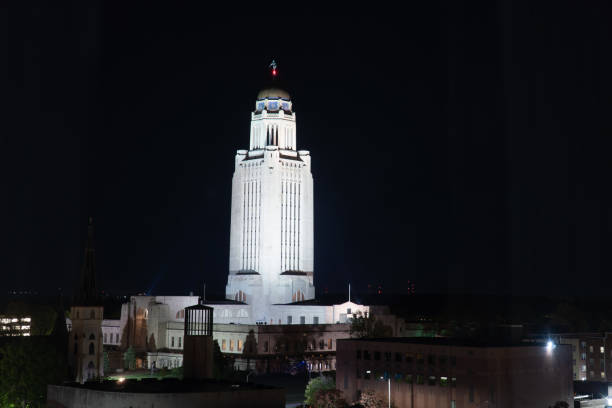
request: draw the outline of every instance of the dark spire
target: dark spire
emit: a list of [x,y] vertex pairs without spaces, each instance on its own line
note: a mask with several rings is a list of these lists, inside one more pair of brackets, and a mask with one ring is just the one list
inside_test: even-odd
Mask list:
[[88,228],[88,234],[84,257],[81,271],[80,282],[74,304],[77,306],[91,306],[101,304],[101,300],[98,293],[97,289],[95,267],[94,231],[94,230],[92,217],[89,217]]

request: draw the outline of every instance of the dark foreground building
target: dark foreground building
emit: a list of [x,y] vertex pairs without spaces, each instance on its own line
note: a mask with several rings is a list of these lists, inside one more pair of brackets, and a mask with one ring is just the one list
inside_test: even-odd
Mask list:
[[255,408],[280,408],[285,406],[285,399],[284,390],[280,388],[250,384],[210,380],[145,379],[137,380],[90,382],[83,384],[76,383],[57,386],[49,385],[47,393],[47,407],[52,408],[114,408],[121,407],[144,408],[172,408],[176,407],[185,408],[215,407],[232,408],[244,407]]
[[382,339],[351,339],[339,340],[337,346],[337,365],[336,384],[349,402],[358,400],[361,393],[367,390],[373,390],[386,401],[389,395],[394,406],[400,408],[426,407],[430,408],[505,407],[538,408],[553,406],[558,400],[573,404],[572,360],[571,347],[566,345],[550,346],[534,343],[504,344],[489,343],[441,338],[386,338]]

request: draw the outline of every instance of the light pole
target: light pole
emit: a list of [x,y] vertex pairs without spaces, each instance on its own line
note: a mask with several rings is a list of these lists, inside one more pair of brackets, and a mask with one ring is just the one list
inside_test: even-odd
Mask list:
[[391,408],[391,379],[389,375],[388,382],[388,408]]

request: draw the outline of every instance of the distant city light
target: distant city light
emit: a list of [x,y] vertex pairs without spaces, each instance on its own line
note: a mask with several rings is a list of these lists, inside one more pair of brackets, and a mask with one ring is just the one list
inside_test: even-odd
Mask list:
[[548,340],[546,344],[546,349],[548,353],[551,353],[555,346],[554,342],[552,340]]
[[272,75],[275,76],[277,75],[277,73],[276,69],[273,69],[272,71]]
[[124,377],[120,377],[117,379],[117,383],[121,384],[122,383],[126,380],[125,379]]

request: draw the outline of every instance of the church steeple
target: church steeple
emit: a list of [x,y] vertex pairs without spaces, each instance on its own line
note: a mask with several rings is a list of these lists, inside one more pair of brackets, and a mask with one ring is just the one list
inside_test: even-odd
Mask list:
[[83,262],[81,270],[80,283],[75,298],[75,305],[84,306],[96,305],[100,304],[100,299],[97,288],[95,268],[94,230],[93,222],[93,218],[89,216],[88,225],[88,235],[85,250]]

